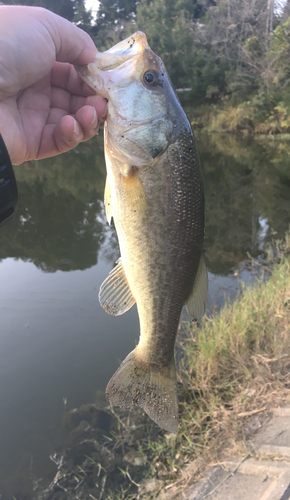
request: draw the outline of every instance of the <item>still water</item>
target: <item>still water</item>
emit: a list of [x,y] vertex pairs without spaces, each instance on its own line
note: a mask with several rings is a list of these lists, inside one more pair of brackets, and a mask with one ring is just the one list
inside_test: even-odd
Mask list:
[[[75,150],[57,158],[28,163],[16,168],[19,192],[19,207],[15,219],[0,230],[0,500],[29,498],[33,477],[43,478],[43,487],[55,472],[55,466],[48,457],[66,439],[63,421],[65,400],[69,409],[93,401],[97,390],[103,391],[109,379],[127,353],[134,348],[140,332],[136,308],[117,318],[107,315],[99,305],[97,297],[99,286],[109,272],[119,255],[115,231],[107,226],[102,203],[105,179],[102,138],[100,136]],[[290,203],[290,143],[271,140],[257,142],[230,137],[201,135],[197,140],[205,184],[206,204],[206,255],[210,278],[209,309],[222,306],[225,295],[232,299],[240,286],[230,270],[250,255],[260,255],[266,243],[275,238],[282,238],[289,225]],[[242,278],[249,281],[252,277],[244,270]]]

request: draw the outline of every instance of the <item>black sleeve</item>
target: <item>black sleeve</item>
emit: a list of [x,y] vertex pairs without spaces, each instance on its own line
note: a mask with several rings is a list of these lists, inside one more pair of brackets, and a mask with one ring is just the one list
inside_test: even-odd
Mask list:
[[18,194],[16,181],[12,165],[10,160],[9,155],[1,134],[0,135],[0,226],[4,225],[7,222],[12,218],[14,214],[17,207],[18,198]]

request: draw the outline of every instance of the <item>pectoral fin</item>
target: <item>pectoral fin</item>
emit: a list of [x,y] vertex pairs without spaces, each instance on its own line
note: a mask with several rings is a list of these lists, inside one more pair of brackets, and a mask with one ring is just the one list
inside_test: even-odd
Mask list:
[[208,288],[208,280],[207,271],[205,263],[204,254],[202,253],[199,265],[195,279],[193,288],[190,296],[186,304],[187,311],[193,322],[201,319],[205,311],[207,302]]
[[99,293],[99,300],[101,305],[107,313],[117,316],[122,314],[129,310],[133,306],[136,301],[132,293],[125,275],[121,260],[120,258],[117,262],[117,266],[109,273],[109,275],[101,285]]
[[109,225],[111,224],[111,220],[113,216],[112,211],[112,205],[111,192],[108,177],[107,175],[105,187],[104,198],[105,209],[107,220]]

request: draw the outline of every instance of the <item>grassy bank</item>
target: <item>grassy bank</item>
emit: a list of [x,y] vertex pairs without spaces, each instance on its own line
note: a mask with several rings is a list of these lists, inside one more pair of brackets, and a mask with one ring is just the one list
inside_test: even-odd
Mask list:
[[204,128],[207,132],[233,133],[247,135],[265,135],[290,134],[290,110],[288,106],[282,102],[278,103],[265,101],[265,99],[260,99],[256,97],[250,101],[246,101],[236,105],[232,105],[226,101],[215,104],[202,105],[188,112],[193,129]]

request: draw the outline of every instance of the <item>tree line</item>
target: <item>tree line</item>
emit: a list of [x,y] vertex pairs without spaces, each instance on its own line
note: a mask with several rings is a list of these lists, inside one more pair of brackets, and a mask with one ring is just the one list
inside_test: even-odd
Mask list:
[[99,50],[104,50],[137,30],[144,31],[152,48],[164,61],[175,88],[191,88],[191,92],[187,95],[192,103],[209,103],[227,100],[236,105],[254,99],[257,112],[273,109],[279,104],[286,112],[290,106],[290,67],[289,63],[290,47],[290,0],[279,3],[279,0],[100,0],[97,18],[93,20],[92,12],[86,10],[84,0],[2,0],[4,4],[40,5],[51,10],[75,23],[91,35]]

